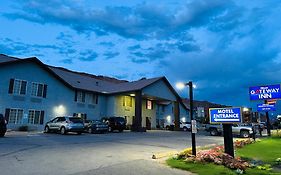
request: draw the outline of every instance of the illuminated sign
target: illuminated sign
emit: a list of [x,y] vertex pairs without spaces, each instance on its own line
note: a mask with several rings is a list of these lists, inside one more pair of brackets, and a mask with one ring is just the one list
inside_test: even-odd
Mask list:
[[257,111],[259,112],[274,111],[276,110],[275,104],[258,104],[257,107]]
[[262,86],[251,87],[249,88],[250,100],[262,100],[273,99],[277,99],[281,98],[280,85],[279,83],[278,85],[274,85]]
[[235,108],[211,108],[209,109],[210,123],[238,123],[242,122],[242,115],[241,108],[237,107],[233,107]]

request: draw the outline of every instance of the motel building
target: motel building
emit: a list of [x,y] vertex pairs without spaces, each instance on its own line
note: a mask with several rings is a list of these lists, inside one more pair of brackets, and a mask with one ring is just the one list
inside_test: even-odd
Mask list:
[[22,59],[0,54],[0,111],[6,118],[8,122],[8,128],[13,129],[17,129],[21,126],[28,126],[29,129],[36,130],[43,130],[44,124],[53,118],[59,116],[77,116],[86,119],[101,119],[104,117],[125,117],[128,127],[134,131],[143,131],[150,129],[162,128],[166,122],[170,124],[174,122],[177,130],[181,121],[190,121],[187,109],[183,104],[179,96],[165,77],[160,77],[148,79],[144,78],[136,81],[131,82],[103,76],[97,76],[85,73],[71,71],[64,68],[51,66],[45,64],[35,57]]

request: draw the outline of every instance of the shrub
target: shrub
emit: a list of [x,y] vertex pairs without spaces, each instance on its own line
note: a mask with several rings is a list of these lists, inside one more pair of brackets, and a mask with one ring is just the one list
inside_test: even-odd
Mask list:
[[187,148],[185,149],[181,152],[178,154],[178,158],[181,159],[185,159],[189,157],[190,157],[194,156],[192,154],[192,148]]
[[28,126],[21,126],[17,129],[20,131],[28,131]]

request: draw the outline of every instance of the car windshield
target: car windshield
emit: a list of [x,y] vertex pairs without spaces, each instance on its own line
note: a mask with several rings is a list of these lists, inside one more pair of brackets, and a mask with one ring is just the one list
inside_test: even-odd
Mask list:
[[79,118],[69,118],[70,121],[74,123],[83,123],[83,121]]

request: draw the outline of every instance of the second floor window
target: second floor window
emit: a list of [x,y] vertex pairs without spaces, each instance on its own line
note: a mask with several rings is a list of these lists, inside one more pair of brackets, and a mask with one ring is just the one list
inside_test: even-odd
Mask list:
[[85,92],[81,91],[76,91],[75,94],[75,101],[82,103],[85,103]]
[[39,83],[32,82],[31,93],[32,96],[41,97],[46,97],[47,85],[46,85]]
[[151,100],[147,100],[146,103],[146,109],[152,110],[153,108],[153,102]]
[[128,96],[123,96],[123,106],[130,107],[132,107],[132,97]]
[[27,85],[27,81],[23,80],[15,79],[10,79],[9,90],[9,94],[25,95],[26,93]]
[[96,94],[94,93],[90,95],[90,103],[93,104],[98,104],[98,94]]

